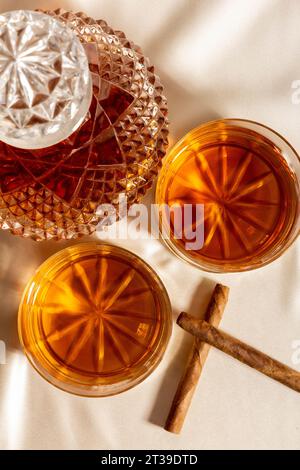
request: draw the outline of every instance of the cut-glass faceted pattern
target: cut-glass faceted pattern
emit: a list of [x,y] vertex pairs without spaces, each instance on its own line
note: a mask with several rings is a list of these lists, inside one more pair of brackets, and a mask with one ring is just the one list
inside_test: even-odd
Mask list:
[[47,239],[68,239],[93,233],[101,218],[97,210],[100,204],[111,203],[117,207],[119,194],[127,195],[128,205],[137,202],[151,186],[153,179],[157,174],[168,144],[167,107],[161,83],[154,70],[139,48],[127,39],[124,33],[112,29],[102,20],[96,21],[81,13],[74,13],[57,10],[46,14],[58,19],[77,34],[86,51],[93,84],[92,102],[88,113],[78,130],[56,145],[34,150],[20,149],[0,142],[0,226],[16,234],[40,240]]

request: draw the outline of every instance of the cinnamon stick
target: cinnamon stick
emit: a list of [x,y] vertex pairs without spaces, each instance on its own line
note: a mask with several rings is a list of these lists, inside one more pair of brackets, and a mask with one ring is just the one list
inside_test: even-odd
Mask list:
[[269,377],[300,393],[300,372],[295,370],[248,345],[224,332],[214,327],[208,323],[200,320],[186,313],[181,313],[177,320],[178,325],[196,337],[201,341],[205,342],[253,368]]
[[[198,382],[206,359],[210,348],[208,344],[195,339],[191,354],[184,373],[180,381],[172,403],[170,411],[165,425],[165,429],[170,432],[178,434],[181,430],[195,391]],[[205,314],[205,319],[213,325],[218,326],[221,320],[228,298],[229,288],[218,283],[215,287]]]

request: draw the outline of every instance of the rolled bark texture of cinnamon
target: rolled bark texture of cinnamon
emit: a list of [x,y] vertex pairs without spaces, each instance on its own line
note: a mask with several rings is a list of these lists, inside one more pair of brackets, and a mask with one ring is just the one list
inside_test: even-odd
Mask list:
[[[180,381],[172,403],[171,408],[165,426],[166,430],[173,433],[179,434],[181,430],[199,380],[206,359],[209,351],[210,346],[206,343],[201,342],[199,339],[195,339],[191,354],[183,375]],[[220,322],[226,305],[228,300],[229,288],[221,284],[217,284],[214,289],[204,317],[206,321],[213,325],[218,326]]]
[[184,312],[180,314],[177,320],[178,325],[196,337],[201,341],[203,341],[231,356],[254,369],[300,393],[300,372],[293,369],[247,344],[214,327],[207,322],[198,319]]

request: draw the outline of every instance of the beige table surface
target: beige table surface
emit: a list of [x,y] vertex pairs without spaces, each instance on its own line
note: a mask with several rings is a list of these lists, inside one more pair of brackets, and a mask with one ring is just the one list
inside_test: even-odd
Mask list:
[[[300,448],[300,395],[215,351],[211,351],[184,430],[179,437],[168,433],[160,427],[164,420],[190,345],[190,338],[175,326],[169,347],[161,365],[145,382],[128,392],[112,398],[88,399],[74,397],[52,387],[31,368],[20,349],[16,331],[17,309],[23,287],[35,268],[52,253],[66,245],[51,243],[38,244],[1,233],[0,237],[0,339],[6,343],[7,350],[6,365],[0,365],[0,449],[132,449],[136,448],[159,449]],[[0,0],[0,10],[63,6],[67,9],[84,10],[92,16],[105,19],[140,44],[156,65],[165,85],[170,107],[171,131],[175,140],[201,122],[220,117],[237,117],[253,119],[269,125],[287,137],[296,148],[300,150],[300,106],[292,103],[292,82],[300,78],[300,2],[296,0],[68,0]],[[195,314],[204,308],[213,285],[218,281],[231,286],[231,297],[221,328],[300,370],[300,356],[292,347],[300,344],[300,297],[299,286],[300,248],[299,241],[279,260],[260,270],[242,274],[222,275],[206,274],[178,260],[158,241],[128,240],[119,243],[144,257],[158,272],[167,288],[173,303],[174,317],[183,309]]]

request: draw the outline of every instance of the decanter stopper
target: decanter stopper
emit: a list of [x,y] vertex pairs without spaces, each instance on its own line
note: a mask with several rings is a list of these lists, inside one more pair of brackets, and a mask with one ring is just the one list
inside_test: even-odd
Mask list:
[[77,35],[56,18],[43,13],[24,10],[19,10],[0,14],[0,140],[10,145],[24,149],[38,149],[54,145],[70,136],[80,125],[84,119],[90,107],[92,95],[92,86],[88,60],[84,49]]

